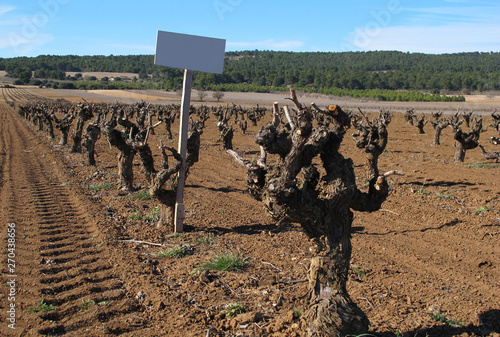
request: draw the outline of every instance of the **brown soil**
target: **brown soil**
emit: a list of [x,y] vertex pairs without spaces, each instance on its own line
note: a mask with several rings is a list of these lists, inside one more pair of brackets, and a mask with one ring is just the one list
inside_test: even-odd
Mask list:
[[[214,140],[218,138],[215,122],[211,118],[203,135],[199,162],[194,165],[188,178],[185,194],[186,216],[184,234],[169,236],[170,229],[158,229],[150,217],[157,205],[153,200],[140,201],[133,198],[147,186],[137,161],[135,168],[136,193],[126,194],[113,188],[99,189],[117,183],[117,152],[102,138],[97,144],[97,167],[86,167],[82,154],[72,154],[22,119],[5,103],[0,102],[0,237],[3,244],[0,308],[0,336],[62,335],[67,336],[296,336],[297,314],[307,304],[307,271],[312,254],[309,241],[297,224],[274,224],[263,212],[262,206],[245,193],[245,172]],[[402,114],[396,114],[389,128],[389,146],[380,159],[380,171],[403,170],[406,176],[391,178],[391,193],[381,210],[372,214],[356,213],[353,228],[353,257],[348,291],[371,320],[371,336],[500,336],[500,165],[485,161],[478,149],[467,151],[465,164],[453,163],[454,146],[450,130],[443,131],[441,146],[431,146],[434,134],[428,125],[426,134],[419,135],[416,128],[405,123]],[[231,251],[246,258],[250,264],[241,272],[202,272],[200,267],[214,255]],[[236,150],[250,159],[258,156],[254,136],[260,126],[248,128],[246,135],[236,132],[233,142]],[[347,136],[340,151],[355,162],[360,189],[365,185],[364,155]],[[191,246],[192,254],[182,258],[158,258],[152,255],[180,244]],[[8,271],[8,224],[15,224],[15,269]],[[14,101],[32,97],[28,91],[20,89],[2,89],[3,100]],[[224,311],[229,303],[243,303],[248,313],[226,318]],[[158,166],[161,158],[156,146],[163,137],[163,129],[150,139]],[[15,331],[8,327],[9,307],[15,303]],[[488,130],[481,137],[486,148],[494,152],[494,146],[485,142],[494,132]],[[52,311],[34,310],[41,301],[56,308]],[[166,247],[122,241],[131,239],[155,243],[165,243]],[[15,290],[15,300],[8,299]]]

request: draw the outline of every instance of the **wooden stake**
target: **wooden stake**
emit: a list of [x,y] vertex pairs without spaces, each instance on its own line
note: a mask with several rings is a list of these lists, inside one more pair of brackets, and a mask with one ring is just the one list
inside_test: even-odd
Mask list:
[[174,233],[182,233],[183,229],[184,211],[183,196],[185,180],[187,145],[187,139],[189,119],[189,114],[192,79],[192,71],[185,68],[184,77],[183,90],[181,108],[180,128],[178,152],[182,158],[182,165],[178,175],[178,180],[176,198],[174,228]]
[[294,123],[290,113],[287,105],[285,105],[284,108],[285,115],[287,119],[291,129],[294,130],[295,128],[295,123]]

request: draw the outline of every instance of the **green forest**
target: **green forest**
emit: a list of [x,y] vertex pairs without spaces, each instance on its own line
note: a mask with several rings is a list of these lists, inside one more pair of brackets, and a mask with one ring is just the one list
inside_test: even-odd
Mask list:
[[[364,97],[381,100],[406,101],[464,101],[463,94],[500,90],[500,53],[469,53],[439,54],[407,53],[391,51],[353,52],[280,52],[256,51],[226,52],[224,70],[222,75],[194,72],[193,85],[195,89],[219,91],[249,91],[262,92],[285,91],[290,87],[304,91],[341,96]],[[177,91],[182,86],[183,70],[154,65],[154,55],[102,56],[60,56],[42,55],[37,57],[0,58],[0,70],[5,70],[10,77],[16,78],[16,84],[28,84],[61,88],[87,89],[116,88],[151,88]],[[125,72],[138,74],[134,78],[123,81],[106,78],[85,78],[79,75],[67,76],[66,72]]]

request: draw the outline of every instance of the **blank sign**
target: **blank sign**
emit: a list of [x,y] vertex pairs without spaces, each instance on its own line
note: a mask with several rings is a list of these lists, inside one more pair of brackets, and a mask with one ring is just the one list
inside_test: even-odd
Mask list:
[[226,40],[199,36],[175,33],[162,31],[158,31],[154,64],[158,65],[184,69],[194,70],[212,73],[222,74],[223,70],[225,48]]

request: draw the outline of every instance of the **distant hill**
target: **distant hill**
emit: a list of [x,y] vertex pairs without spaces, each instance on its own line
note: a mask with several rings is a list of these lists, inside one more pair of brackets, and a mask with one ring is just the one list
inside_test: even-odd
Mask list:
[[[336,53],[328,52],[281,52],[257,51],[227,52],[222,75],[195,72],[193,85],[197,88],[211,90],[250,91],[266,91],[283,90],[289,85],[301,90],[340,95],[351,95],[358,92],[362,97],[370,93],[383,100],[387,91],[405,91],[431,94],[480,92],[485,91],[500,90],[500,53],[462,53],[437,55],[417,53],[406,53],[393,51],[349,52]],[[127,86],[145,87],[147,81],[149,87],[168,89],[177,89],[181,87],[183,70],[157,66],[153,65],[154,55],[102,56],[58,56],[42,55],[33,58],[24,57],[0,59],[0,69],[24,83],[38,79],[38,81],[45,79],[68,80],[67,72],[108,72],[135,73],[139,76]],[[107,85],[96,81],[85,86],[92,85],[97,88]],[[75,88],[84,84],[76,82]],[[75,80],[75,76],[68,78]]]

